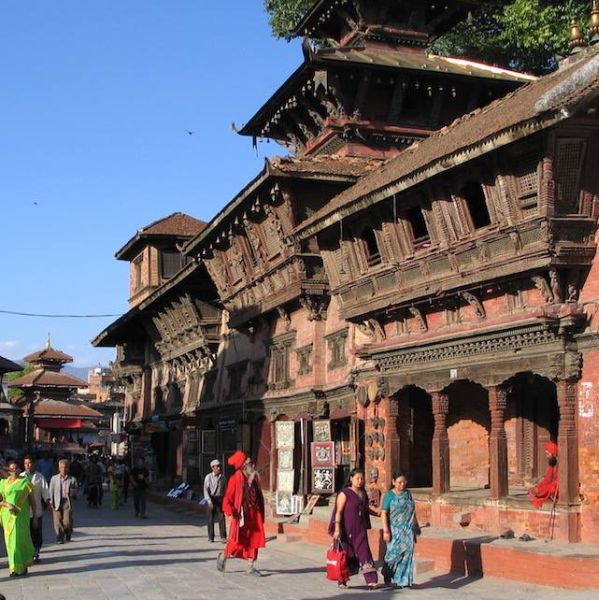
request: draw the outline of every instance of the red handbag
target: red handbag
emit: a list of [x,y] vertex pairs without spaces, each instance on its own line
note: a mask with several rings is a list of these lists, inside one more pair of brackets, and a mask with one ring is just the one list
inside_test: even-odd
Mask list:
[[327,579],[339,582],[347,582],[349,579],[349,570],[347,560],[347,555],[342,546],[339,540],[334,540],[326,555],[326,575]]

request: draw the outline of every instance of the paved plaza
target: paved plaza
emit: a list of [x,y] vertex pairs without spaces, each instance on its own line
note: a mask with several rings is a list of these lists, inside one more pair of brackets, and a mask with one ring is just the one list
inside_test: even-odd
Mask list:
[[575,592],[485,578],[479,580],[452,577],[441,573],[429,573],[418,576],[415,588],[411,590],[366,590],[360,577],[353,577],[348,590],[337,590],[335,583],[326,580],[323,572],[324,552],[323,547],[294,542],[269,541],[257,564],[265,576],[259,579],[246,577],[243,573],[244,564],[240,561],[229,561],[227,574],[223,576],[215,570],[215,557],[222,544],[210,544],[197,516],[178,513],[170,509],[150,504],[148,521],[135,519],[130,505],[113,512],[106,507],[96,510],[88,509],[80,499],[76,504],[76,529],[71,543],[55,546],[49,518],[45,516],[45,544],[42,563],[31,568],[28,578],[9,579],[5,559],[0,572],[0,590],[8,600],[98,600],[102,599],[187,600],[298,600],[343,598],[350,600],[366,597],[370,599],[399,598],[422,600],[461,598],[510,599],[597,599],[597,592]]

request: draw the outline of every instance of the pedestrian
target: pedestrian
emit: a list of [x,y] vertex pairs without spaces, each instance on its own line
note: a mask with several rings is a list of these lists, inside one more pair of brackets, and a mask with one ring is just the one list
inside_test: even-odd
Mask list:
[[45,478],[40,472],[36,471],[36,463],[34,457],[27,455],[24,459],[24,470],[20,476],[27,478],[34,488],[34,492],[36,508],[35,515],[32,510],[30,521],[30,533],[34,548],[34,554],[33,558],[34,562],[39,562],[40,558],[39,554],[43,543],[43,509],[44,503],[49,503],[50,499],[48,483]]
[[71,540],[72,532],[73,512],[73,508],[71,496],[76,492],[76,479],[69,474],[69,463],[67,459],[59,459],[58,466],[59,473],[53,476],[49,484],[50,501],[53,517],[53,523],[57,544],[62,544]]
[[37,509],[33,485],[29,482],[28,478],[20,477],[21,470],[15,460],[9,460],[8,465],[8,476],[0,481],[0,517],[2,524],[9,566],[10,576],[15,577],[27,575],[28,567],[33,564],[34,548],[31,538],[30,529],[30,514],[37,515]]
[[137,460],[137,465],[130,471],[130,482],[133,489],[133,493],[135,516],[139,518],[146,519],[146,492],[149,480],[149,474],[148,470],[145,466],[144,458],[140,456]]
[[130,469],[128,465],[126,459],[121,462],[122,466],[122,492],[123,504],[126,504],[128,499],[128,494],[130,478]]
[[48,483],[53,475],[55,474],[55,465],[53,459],[48,452],[44,452],[38,462],[38,470],[45,478]]
[[419,528],[416,518],[415,503],[411,494],[407,487],[407,478],[402,474],[393,476],[393,487],[385,494],[381,507],[382,512],[383,538],[387,545],[386,552],[384,557],[382,573],[386,584],[392,584],[397,588],[412,587],[413,577],[415,537],[419,532]]
[[100,506],[102,506],[104,493],[104,482],[106,478],[107,471],[104,458],[100,457],[97,462],[98,467],[100,472],[100,481],[98,497],[98,501]]
[[264,514],[264,499],[261,488],[258,473],[253,462],[244,452],[239,450],[228,459],[228,464],[237,470],[228,481],[222,504],[224,513],[231,518],[229,537],[224,552],[220,552],[217,558],[217,569],[221,572],[225,571],[227,558],[240,558],[247,561],[246,575],[260,577],[261,573],[255,569],[255,562],[258,556],[258,550],[265,547]]
[[[351,574],[361,573],[364,577],[368,587],[373,589],[377,587],[378,577],[368,540],[367,530],[371,528],[369,500],[364,487],[364,470],[356,468],[350,472],[348,484],[338,494],[329,526],[329,533],[336,540],[340,540],[347,554],[349,568]],[[337,585],[341,588],[347,588],[347,581],[339,581]]]
[[116,466],[112,461],[110,461],[107,468],[108,482],[109,489],[111,497],[111,510],[116,510],[120,504],[121,486],[121,482],[119,478]]
[[101,487],[102,485],[102,473],[98,465],[98,459],[96,455],[92,455],[89,460],[88,464],[85,469],[84,475],[85,481],[85,488],[87,495],[87,499],[88,507],[98,508]]
[[222,472],[222,466],[219,460],[216,459],[210,462],[211,472],[206,475],[204,482],[204,497],[208,510],[208,520],[207,524],[209,541],[214,542],[215,533],[214,528],[215,521],[218,523],[221,542],[226,542],[226,528],[224,514],[222,510],[222,502],[225,491],[226,484],[226,480]]
[[548,465],[545,476],[540,482],[528,490],[528,495],[532,503],[535,508],[541,508],[545,502],[550,501],[554,502],[558,496],[558,467],[557,463],[558,447],[556,443],[548,441],[545,445],[545,454],[547,459]]

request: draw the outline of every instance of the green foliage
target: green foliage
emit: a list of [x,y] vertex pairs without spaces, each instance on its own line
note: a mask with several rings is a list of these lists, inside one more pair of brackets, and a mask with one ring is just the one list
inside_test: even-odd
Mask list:
[[291,32],[311,6],[315,4],[315,0],[264,0],[264,6],[265,10],[269,16],[269,23],[275,36],[281,38],[290,39]]
[[[577,18],[585,31],[590,15],[591,0],[490,0],[474,14],[471,23],[461,22],[450,32],[435,42],[431,50],[439,54],[469,58],[504,67],[540,74],[546,73],[556,68],[556,55],[567,56],[571,18]],[[274,35],[288,40],[291,36],[291,31],[316,0],[264,0],[264,5]]]
[[590,13],[590,2],[586,0],[513,0],[509,2],[496,0],[477,12],[470,23],[462,22],[434,44],[433,51],[443,55],[462,56],[505,67],[540,74],[550,72],[557,67],[556,55],[567,55],[570,35],[570,22],[574,17],[586,28]]
[[[13,372],[6,374],[6,381],[12,381],[17,379],[35,370],[35,367],[31,364],[27,364],[21,371]],[[18,388],[9,388],[8,393],[8,398],[11,403],[13,401],[22,395],[22,391]]]

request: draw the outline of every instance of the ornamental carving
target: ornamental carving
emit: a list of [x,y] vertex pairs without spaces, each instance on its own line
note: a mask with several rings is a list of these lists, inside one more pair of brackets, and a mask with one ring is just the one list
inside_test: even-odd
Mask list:
[[284,327],[287,332],[290,329],[291,325],[291,320],[290,316],[288,312],[285,308],[281,306],[277,306],[277,311],[279,315],[279,316],[284,323]]
[[473,308],[476,315],[481,320],[486,318],[486,313],[484,308],[482,304],[476,296],[470,292],[464,291],[460,292],[460,296]]
[[552,293],[554,298],[554,302],[559,303],[563,302],[563,295],[562,286],[559,274],[557,270],[552,268],[549,273],[550,277],[550,284]]
[[301,296],[300,297],[300,305],[305,309],[308,314],[308,321],[315,321],[326,320],[327,316],[327,311],[330,299],[327,295],[310,295],[306,294]]
[[409,307],[409,311],[416,319],[419,326],[420,330],[424,332],[428,331],[428,326],[425,315],[423,313],[419,308],[411,306],[413,307]]
[[378,342],[386,340],[386,334],[383,328],[379,322],[375,318],[370,318],[357,325],[359,331],[365,335],[372,342]]
[[550,304],[554,304],[554,296],[550,286],[544,276],[540,275],[533,275],[531,278],[535,286],[540,292],[544,299],[546,303]]

